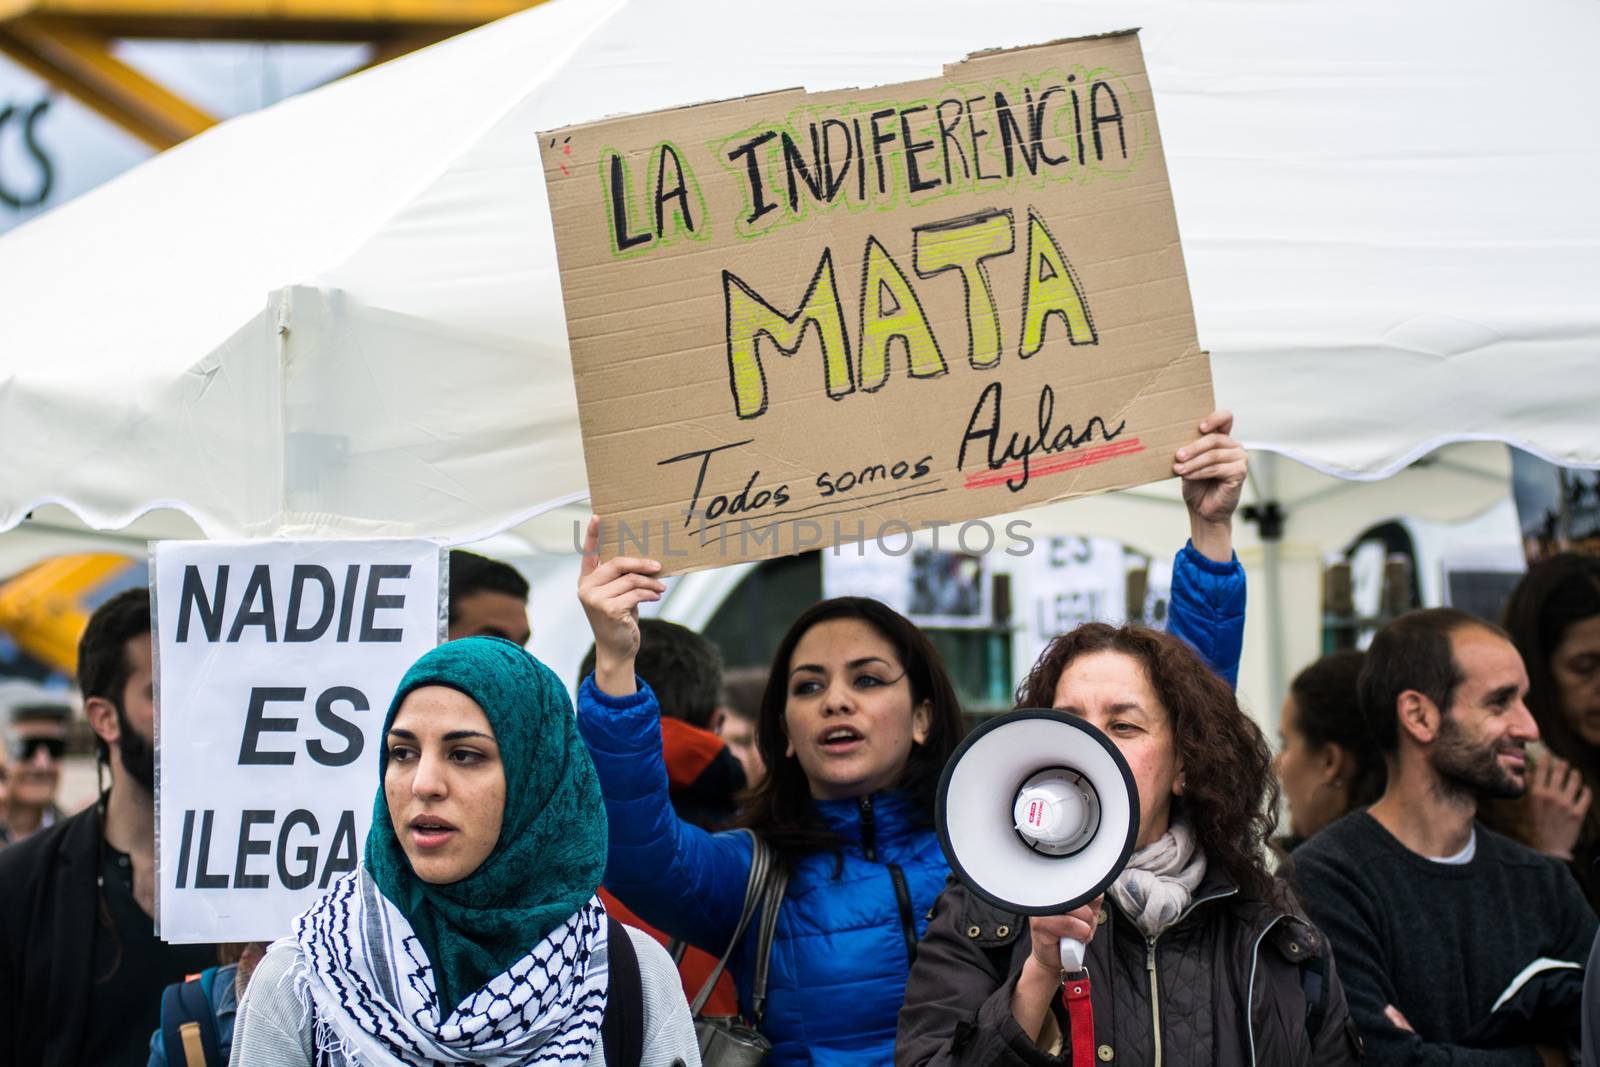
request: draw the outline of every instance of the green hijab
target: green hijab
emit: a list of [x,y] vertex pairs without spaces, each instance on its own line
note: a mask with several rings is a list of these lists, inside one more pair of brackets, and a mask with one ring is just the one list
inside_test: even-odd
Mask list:
[[[473,637],[444,644],[421,657],[403,677],[385,718],[378,790],[365,861],[379,889],[408,920],[432,966],[442,1019],[463,1000],[508,968],[591,899],[603,877],[607,851],[606,819],[596,772],[579,734],[570,699],[555,674],[522,648],[499,638]],[[473,873],[453,884],[431,885],[416,877],[395,833],[382,784],[387,765],[387,735],[403,700],[415,688],[443,685],[468,695],[483,709],[497,741],[506,780],[506,801],[499,838],[493,851]]]

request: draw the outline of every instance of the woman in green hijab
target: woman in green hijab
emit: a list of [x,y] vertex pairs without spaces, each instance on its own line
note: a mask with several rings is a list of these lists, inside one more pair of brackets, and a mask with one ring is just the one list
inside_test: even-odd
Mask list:
[[[610,988],[611,930],[595,891],[604,872],[607,838],[601,794],[565,690],[550,670],[508,640],[469,637],[424,654],[402,679],[384,722],[379,788],[362,868],[337,880],[296,922],[296,933],[273,944],[257,971],[239,1013],[234,1062],[275,1067],[438,1064],[598,1066],[609,1062],[601,1036]],[[699,1064],[698,1049],[674,964],[654,940],[629,930],[642,982],[643,1065]]]

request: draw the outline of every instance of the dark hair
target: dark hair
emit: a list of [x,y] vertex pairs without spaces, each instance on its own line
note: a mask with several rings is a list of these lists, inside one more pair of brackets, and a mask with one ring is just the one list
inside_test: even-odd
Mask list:
[[12,710],[10,717],[13,724],[45,722],[60,725],[66,724],[71,719],[71,706],[64,703],[43,703],[35,702],[16,705]]
[[[131,639],[150,634],[152,627],[150,597],[147,589],[135,588],[120,593],[106,601],[92,615],[79,642],[77,672],[80,689],[85,700],[97,697],[108,700],[120,714],[123,710],[124,691],[134,668],[126,653],[126,645]],[[109,757],[105,742],[97,737],[97,754],[102,761]]]
[[1370,805],[1383,794],[1388,771],[1359,707],[1358,684],[1365,657],[1362,651],[1346,650],[1325,655],[1302,670],[1291,683],[1290,692],[1296,706],[1298,727],[1310,746],[1319,748],[1331,743],[1339,745],[1352,759],[1355,767],[1349,782],[1348,802],[1351,809]]
[[765,667],[744,667],[725,671],[722,696],[720,702],[725,710],[740,718],[754,723],[758,720],[763,695],[771,672]]
[[1527,669],[1530,685],[1526,703],[1538,725],[1543,740],[1552,752],[1585,770],[1587,778],[1594,781],[1596,759],[1589,746],[1571,729],[1562,711],[1560,694],[1550,663],[1570,626],[1600,615],[1600,559],[1564,553],[1533,566],[1513,590],[1504,611],[1503,622]]
[[[662,715],[682,720],[702,729],[709,728],[722,692],[722,660],[719,650],[709,639],[685,626],[659,619],[640,618],[640,643],[635,662],[635,672],[655,693]],[[592,644],[580,665],[579,682],[595,670],[596,651]]]
[[1477,627],[1505,637],[1504,632],[1493,624],[1453,607],[1408,611],[1379,630],[1372,642],[1358,680],[1359,706],[1378,751],[1388,756],[1399,750],[1397,704],[1402,692],[1415,691],[1430,699],[1444,714],[1452,707],[1456,690],[1465,677],[1451,650],[1451,635],[1464,628]]
[[152,625],[149,590],[137,588],[125,591],[109,599],[93,613],[79,642],[77,676],[84,699],[101,697],[121,708],[125,688],[133,668],[124,651],[128,640],[151,633]]
[[507,594],[526,603],[530,590],[529,583],[517,570],[508,564],[464,550],[456,549],[449,553],[449,599],[448,622],[454,623],[459,617],[457,601],[474,593],[486,591]]
[[867,623],[894,647],[910,685],[913,706],[927,700],[932,707],[927,740],[913,747],[898,788],[908,794],[921,821],[931,827],[940,772],[962,738],[960,702],[939,653],[915,624],[879,601],[859,597],[841,597],[818,602],[797,617],[778,645],[763,694],[756,729],[756,745],[768,769],[765,779],[742,797],[740,825],[758,831],[790,866],[809,853],[840,849],[842,841],[825,826],[812,800],[809,783],[796,757],[786,755],[785,711],[787,706],[790,665],[795,649],[806,634],[818,624],[836,619],[854,619]]
[[1124,654],[1140,663],[1168,713],[1187,784],[1177,807],[1188,817],[1208,861],[1219,865],[1248,891],[1267,901],[1282,902],[1282,890],[1267,866],[1267,846],[1276,824],[1280,788],[1271,770],[1271,751],[1259,727],[1239,706],[1233,690],[1188,645],[1176,637],[1138,625],[1114,626],[1099,622],[1084,624],[1054,639],[1016,691],[1018,707],[1054,707],[1056,687],[1068,666],[1080,656],[1103,652]]

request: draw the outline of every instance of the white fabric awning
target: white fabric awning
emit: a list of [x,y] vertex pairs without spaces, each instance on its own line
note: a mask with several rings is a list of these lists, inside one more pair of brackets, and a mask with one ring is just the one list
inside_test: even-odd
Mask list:
[[209,536],[432,535],[458,542],[484,537],[587,494],[555,258],[535,133],[570,122],[799,85],[817,89],[926,77],[971,51],[1142,25],[1203,344],[1211,350],[1219,402],[1236,410],[1246,442],[1345,477],[1383,477],[1447,440],[1503,440],[1567,464],[1600,465],[1600,65],[1592,62],[1600,9],[1574,0],[1272,3],[989,1],[980,11],[953,0],[876,4],[820,0],[792,19],[748,4],[702,0],[557,0],[210,131],[0,239],[0,531],[44,503],[62,504],[94,528],[118,528],[156,506],[180,509]]

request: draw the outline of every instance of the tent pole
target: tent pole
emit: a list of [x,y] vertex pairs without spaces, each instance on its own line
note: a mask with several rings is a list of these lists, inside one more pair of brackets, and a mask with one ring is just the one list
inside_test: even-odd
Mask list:
[[1281,546],[1286,518],[1278,499],[1278,455],[1264,451],[1253,457],[1251,475],[1257,502],[1241,509],[1242,518],[1258,525],[1262,566],[1263,598],[1267,623],[1266,627],[1268,707],[1262,710],[1267,716],[1275,716],[1285,697],[1287,688],[1285,662],[1286,649]]

